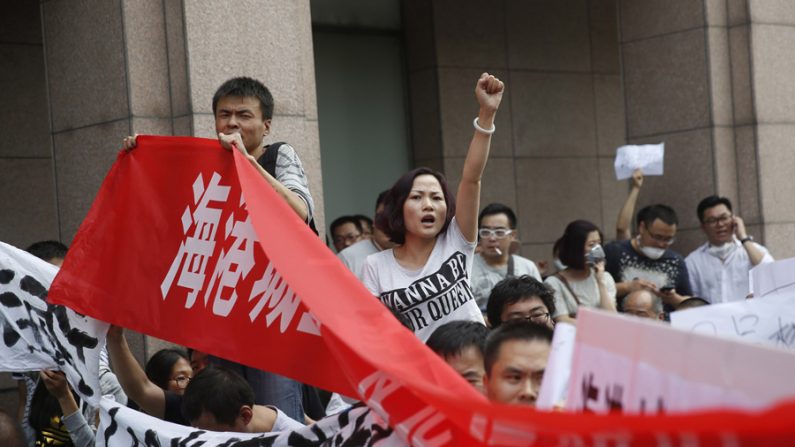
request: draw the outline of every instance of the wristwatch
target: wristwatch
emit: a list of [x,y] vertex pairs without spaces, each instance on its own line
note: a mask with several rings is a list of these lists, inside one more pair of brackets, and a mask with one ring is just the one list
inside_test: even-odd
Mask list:
[[754,241],[754,238],[752,236],[748,236],[740,240],[741,244],[745,245],[744,244],[749,241]]

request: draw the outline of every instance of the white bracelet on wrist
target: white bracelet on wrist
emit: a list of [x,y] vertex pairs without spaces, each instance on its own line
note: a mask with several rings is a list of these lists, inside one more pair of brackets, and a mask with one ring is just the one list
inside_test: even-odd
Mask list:
[[478,117],[474,117],[476,118],[473,121],[473,125],[476,131],[488,135],[490,135],[494,133],[496,129],[496,125],[494,124],[493,123],[491,129],[485,129],[480,126],[478,121]]

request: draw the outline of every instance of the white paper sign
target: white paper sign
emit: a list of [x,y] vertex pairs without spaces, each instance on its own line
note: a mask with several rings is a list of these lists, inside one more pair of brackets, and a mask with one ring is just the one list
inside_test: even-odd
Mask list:
[[749,273],[751,291],[755,298],[765,297],[771,295],[781,293],[791,293],[795,292],[795,258],[791,258],[768,263],[762,263],[751,269]]
[[671,325],[682,330],[743,340],[782,348],[795,349],[795,291],[770,295],[765,297],[741,301],[700,307],[671,313]]
[[576,326],[565,323],[556,323],[551,349],[538,398],[536,402],[536,408],[542,410],[551,410],[565,399],[567,392],[576,335]]
[[790,372],[795,371],[795,352],[729,339],[723,339],[673,328],[661,322],[585,308],[581,308],[578,314],[576,341],[566,409],[603,413],[614,411],[636,414],[641,413],[678,413],[720,408],[760,410],[795,396],[795,383]]
[[615,167],[616,176],[618,180],[624,180],[630,178],[636,169],[640,169],[645,176],[656,175],[663,175],[664,155],[664,143],[652,145],[627,145],[619,147],[616,152]]

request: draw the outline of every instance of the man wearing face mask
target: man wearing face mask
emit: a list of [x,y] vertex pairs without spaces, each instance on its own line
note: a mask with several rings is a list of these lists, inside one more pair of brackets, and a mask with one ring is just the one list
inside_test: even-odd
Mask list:
[[754,242],[752,237],[747,234],[743,220],[738,216],[733,215],[731,202],[726,198],[713,195],[702,200],[697,207],[698,216],[707,239],[706,243],[689,254],[686,258],[686,262],[694,294],[705,298],[714,304],[742,300],[749,294],[748,272],[751,268],[761,263],[774,261],[766,248]]
[[674,210],[666,205],[658,204],[645,207],[638,212],[636,220],[639,234],[633,239],[613,242],[605,246],[606,260],[606,269],[616,281],[617,297],[621,298],[634,291],[644,289],[652,291],[662,299],[665,304],[666,311],[670,311],[692,294],[687,268],[683,257],[668,247],[674,243],[678,224],[678,219]]

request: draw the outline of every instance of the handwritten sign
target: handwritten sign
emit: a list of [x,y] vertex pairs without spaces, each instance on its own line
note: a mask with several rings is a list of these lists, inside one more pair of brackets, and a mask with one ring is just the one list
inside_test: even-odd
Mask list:
[[795,291],[742,301],[701,307],[671,313],[671,323],[673,327],[692,332],[731,338],[778,347],[791,349],[795,348]]
[[[619,412],[632,414],[677,413],[720,408],[761,410],[795,395],[795,384],[790,375],[795,368],[795,353],[677,329],[659,322],[586,308],[579,311],[570,384],[565,407],[570,410],[596,413]],[[758,380],[763,372],[765,380]]]
[[551,348],[538,398],[536,402],[536,409],[550,410],[564,401],[567,392],[576,335],[576,326],[565,323],[556,323],[555,329]]
[[652,145],[626,145],[618,148],[614,165],[617,179],[622,180],[630,178],[636,169],[641,169],[644,175],[663,175],[664,147],[664,143]]
[[795,258],[790,258],[770,263],[762,263],[753,268],[749,273],[751,291],[756,298],[765,297],[773,294],[786,293],[795,293]]

